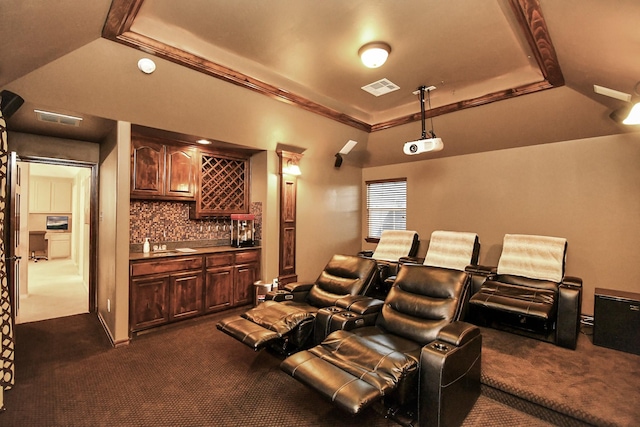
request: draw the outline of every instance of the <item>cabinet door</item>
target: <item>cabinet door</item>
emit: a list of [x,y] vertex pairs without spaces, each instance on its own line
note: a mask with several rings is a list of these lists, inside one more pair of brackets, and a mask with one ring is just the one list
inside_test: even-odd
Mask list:
[[169,320],[195,316],[202,312],[202,271],[189,272],[172,275],[170,279],[170,315]]
[[221,310],[230,307],[232,303],[233,285],[233,268],[230,266],[206,270],[205,295],[205,312],[211,312]]
[[69,233],[49,233],[45,236],[48,238],[48,259],[66,258],[70,257],[71,253],[71,241]]
[[143,139],[135,139],[131,141],[131,196],[145,197],[162,196],[164,189],[164,175],[165,167],[164,163],[165,157],[164,151],[165,147],[161,144]]
[[165,160],[166,164],[166,175],[164,193],[166,197],[195,200],[195,185],[197,161],[195,148],[189,147],[181,147],[166,145],[166,154]]
[[51,195],[50,199],[51,207],[50,209],[52,213],[70,213],[72,210],[72,188],[73,184],[71,180],[65,180],[51,180]]
[[134,331],[160,325],[169,322],[168,300],[169,276],[158,276],[149,278],[131,278],[131,285],[130,328]]
[[38,177],[32,177],[29,181],[29,213],[49,213],[51,206],[51,184],[49,179]]
[[250,263],[252,264],[238,265],[235,268],[234,304],[235,305],[241,305],[253,303],[253,283],[258,280],[259,270],[259,265],[256,263]]

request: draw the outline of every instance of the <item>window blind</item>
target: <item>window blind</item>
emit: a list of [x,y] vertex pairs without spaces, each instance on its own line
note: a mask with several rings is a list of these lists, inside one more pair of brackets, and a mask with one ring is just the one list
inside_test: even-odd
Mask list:
[[406,230],[406,179],[401,180],[383,181],[379,182],[373,181],[366,183],[367,187],[368,234],[368,237],[375,237],[379,238],[383,230]]

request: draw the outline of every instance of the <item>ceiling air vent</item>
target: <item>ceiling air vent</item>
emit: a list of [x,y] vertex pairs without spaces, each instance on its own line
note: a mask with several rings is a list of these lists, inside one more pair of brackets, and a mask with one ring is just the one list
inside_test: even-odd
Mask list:
[[400,87],[387,79],[385,78],[374,82],[360,88],[366,91],[377,97],[400,89]]
[[37,120],[44,122],[51,123],[55,123],[70,126],[78,127],[83,118],[68,115],[40,110],[34,110]]

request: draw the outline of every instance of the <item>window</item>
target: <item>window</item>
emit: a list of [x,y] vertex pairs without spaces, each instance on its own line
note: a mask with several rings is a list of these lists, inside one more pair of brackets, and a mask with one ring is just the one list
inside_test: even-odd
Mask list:
[[406,178],[381,181],[366,181],[367,191],[368,235],[368,238],[379,238],[383,230],[406,230]]

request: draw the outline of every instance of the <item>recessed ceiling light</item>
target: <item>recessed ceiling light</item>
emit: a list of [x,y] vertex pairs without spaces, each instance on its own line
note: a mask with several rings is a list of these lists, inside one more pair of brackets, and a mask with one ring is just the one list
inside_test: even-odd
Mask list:
[[155,63],[152,59],[146,58],[141,58],[138,62],[138,66],[139,70],[146,74],[150,74],[154,72],[156,68],[156,64]]
[[200,144],[206,145],[211,144],[211,141],[204,139],[200,139],[196,141],[199,145]]

